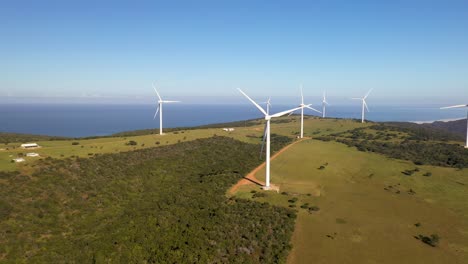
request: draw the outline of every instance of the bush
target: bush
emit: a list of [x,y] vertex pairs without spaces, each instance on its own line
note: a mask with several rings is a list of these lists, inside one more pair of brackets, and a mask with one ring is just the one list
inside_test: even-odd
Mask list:
[[426,244],[431,246],[432,247],[436,247],[440,239],[438,235],[437,234],[433,234],[429,236],[425,236],[420,234],[420,235],[414,237],[417,239]]
[[267,194],[263,192],[255,192],[252,197],[252,198],[256,198],[265,197],[267,196]]
[[137,145],[137,142],[132,140],[131,140],[127,142],[126,145],[135,146]]
[[316,206],[312,206],[308,208],[309,213],[319,211],[320,209],[320,208]]
[[73,142],[70,144],[75,145],[79,145],[79,142]]

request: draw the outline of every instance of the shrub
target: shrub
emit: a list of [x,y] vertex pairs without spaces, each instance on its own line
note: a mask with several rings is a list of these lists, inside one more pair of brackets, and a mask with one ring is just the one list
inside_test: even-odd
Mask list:
[[126,145],[134,146],[138,144],[136,143],[138,142],[131,140],[127,142]]
[[72,145],[79,145],[79,142],[72,142]]
[[316,206],[312,206],[308,208],[309,213],[315,212],[320,210],[320,208]]
[[431,246],[432,247],[436,247],[438,243],[440,238],[439,237],[437,234],[433,234],[429,236],[425,236],[420,234],[420,235],[414,237],[417,239],[426,244]]
[[256,198],[265,197],[267,196],[267,194],[263,192],[257,192],[253,194],[252,198]]

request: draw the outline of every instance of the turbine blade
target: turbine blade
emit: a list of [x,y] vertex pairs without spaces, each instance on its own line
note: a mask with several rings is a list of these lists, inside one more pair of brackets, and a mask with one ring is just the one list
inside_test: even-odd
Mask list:
[[304,104],[303,87],[301,83],[300,87],[301,95],[301,104]]
[[467,105],[456,105],[444,107],[439,108],[442,109],[457,108],[468,107],[468,103]]
[[371,88],[364,97],[365,100],[369,95],[373,89],[374,88]]
[[367,110],[367,112],[371,112],[370,111],[367,105],[367,104],[363,99],[363,103],[365,107]]
[[154,84],[152,84],[155,91],[160,101],[162,101],[162,99],[156,88]]
[[310,109],[319,113],[323,113],[322,112],[313,108],[309,106],[304,106],[309,109]]
[[178,103],[182,101],[175,101],[165,100],[161,102],[164,103]]
[[239,88],[237,89],[251,102],[265,115],[268,115],[264,109],[260,106],[246,94]]
[[159,111],[159,107],[160,109],[159,103],[158,106],[154,115],[153,119],[155,119]]
[[267,132],[266,128],[267,124],[265,123],[264,131],[262,141],[261,149],[260,154],[260,158],[261,158],[263,151],[266,138],[266,132]]
[[288,114],[297,110],[301,109],[303,107],[298,107],[296,108],[280,112],[273,115],[270,116],[272,117],[278,117]]

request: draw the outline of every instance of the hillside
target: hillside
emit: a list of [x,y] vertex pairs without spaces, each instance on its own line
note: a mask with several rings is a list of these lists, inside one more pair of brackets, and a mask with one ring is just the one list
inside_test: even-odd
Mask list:
[[445,122],[437,121],[430,124],[424,124],[422,125],[441,129],[442,129],[449,132],[461,135],[461,136],[465,137],[467,132],[466,130],[467,128],[467,120],[465,119],[462,119],[458,120]]
[[14,172],[0,174],[0,245],[0,261],[61,263],[65,262],[88,263],[92,262],[213,263],[271,263],[284,262],[290,247],[289,242],[293,229],[295,213],[291,210],[241,199],[229,199],[224,196],[225,191],[258,163],[256,145],[248,144],[223,137],[214,137],[164,147],[145,149],[117,154],[106,154],[91,158],[58,159],[46,159],[36,164],[38,170],[31,175]]
[[[468,254],[468,235],[460,231],[468,228],[467,185],[468,152],[462,147],[463,137],[440,129],[405,123],[362,123],[348,119],[324,119],[306,116],[304,126],[305,139],[293,145],[272,161],[272,184],[280,187],[280,193],[262,191],[256,184],[241,185],[234,194],[227,191],[264,160],[259,156],[263,127],[262,120],[213,125],[201,128],[175,129],[162,136],[151,130],[124,132],[117,136],[37,141],[42,148],[31,150],[19,149],[20,142],[5,143],[0,151],[0,242],[0,261],[39,262],[127,262],[182,263],[189,262],[208,263],[357,263],[364,259],[378,263],[408,262],[415,263],[433,263],[442,258],[452,263],[461,263]],[[272,150],[276,151],[294,141],[300,130],[299,116],[278,118],[272,124]],[[11,163],[11,158],[23,156],[30,151],[38,152],[41,157],[27,158],[24,163]],[[264,170],[260,169],[253,176],[264,182]],[[440,242],[430,242],[431,235],[437,235]],[[226,132],[221,127],[235,127],[234,131]],[[436,244],[429,247],[424,241]],[[342,254],[334,254],[338,248]],[[397,256],[408,256],[404,260]]]

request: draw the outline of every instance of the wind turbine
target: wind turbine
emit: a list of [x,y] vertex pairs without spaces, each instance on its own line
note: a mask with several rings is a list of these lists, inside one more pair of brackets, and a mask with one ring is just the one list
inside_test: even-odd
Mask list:
[[323,94],[322,107],[322,118],[325,118],[326,110],[326,105],[330,105],[329,104],[326,100],[326,95],[324,90]]
[[304,108],[306,108],[310,109],[319,113],[323,113],[311,107],[310,108],[311,104],[305,105],[304,102],[303,89],[301,84],[300,91],[301,89],[301,102],[300,106],[301,112],[301,127],[300,138],[303,138],[303,128],[304,112]]
[[265,185],[262,189],[269,190],[270,188],[270,122],[271,118],[279,117],[300,109],[302,107],[299,107],[292,109],[284,111],[271,115],[267,112],[258,104],[240,89],[238,89],[246,98],[255,105],[259,111],[263,114],[266,121],[264,132],[264,139],[266,136],[266,166]]
[[370,94],[372,90],[371,88],[363,98],[351,98],[357,100],[361,100],[362,102],[362,116],[361,123],[364,123],[365,109],[369,112],[370,112],[367,105],[366,101],[365,101],[369,94]]
[[[466,107],[468,108],[468,104],[464,105],[457,105],[445,107],[439,108],[442,109],[457,108],[461,108]],[[467,132],[466,143],[465,148],[468,148],[468,110],[467,111]]]
[[181,101],[176,101],[162,100],[162,98],[154,85],[153,83],[153,87],[157,95],[158,99],[158,106],[154,115],[154,118],[152,119],[155,119],[159,111],[160,123],[160,135],[163,135],[163,127],[162,123],[163,109],[163,104],[166,103],[176,103]]

